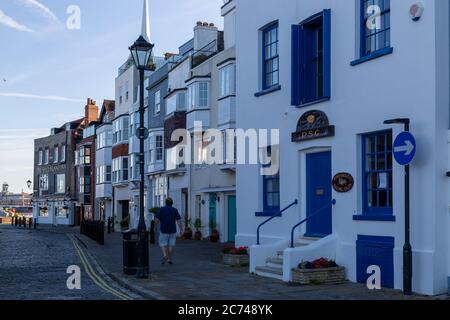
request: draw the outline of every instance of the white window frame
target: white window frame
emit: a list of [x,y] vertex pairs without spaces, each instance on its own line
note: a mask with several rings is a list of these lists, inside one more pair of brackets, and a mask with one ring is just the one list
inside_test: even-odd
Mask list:
[[155,102],[155,115],[159,115],[161,112],[161,91],[159,90],[154,94]]
[[59,162],[59,147],[57,146],[55,146],[54,151],[54,161],[52,162],[57,163]]

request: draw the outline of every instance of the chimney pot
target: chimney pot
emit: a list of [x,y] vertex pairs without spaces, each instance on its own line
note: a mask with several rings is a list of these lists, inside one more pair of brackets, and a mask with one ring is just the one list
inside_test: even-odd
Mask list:
[[209,24],[208,22],[204,22],[203,25],[204,26],[206,27],[210,25]]

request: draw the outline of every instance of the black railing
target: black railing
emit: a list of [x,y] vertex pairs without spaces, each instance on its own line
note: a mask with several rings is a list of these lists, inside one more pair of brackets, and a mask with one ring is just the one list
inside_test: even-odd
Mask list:
[[201,49],[194,52],[191,57],[191,68],[194,68],[214,55],[218,52],[218,49],[217,40],[213,40],[202,48]]
[[82,234],[90,238],[95,241],[100,245],[104,245],[104,233],[105,225],[104,221],[82,221],[81,223],[80,230],[81,234]]
[[262,226],[266,224],[272,220],[277,217],[280,217],[280,215],[292,207],[298,204],[298,200],[296,200],[288,206],[282,210],[278,212],[274,213],[275,214],[259,225],[257,229],[257,245],[260,245],[260,230]]
[[336,204],[336,200],[334,198],[330,203],[314,212],[314,213],[310,215],[306,218],[294,226],[291,231],[291,243],[290,247],[293,248],[294,248],[294,234],[295,230],[303,224],[310,220],[312,218],[316,216],[324,210],[328,208],[328,207]]

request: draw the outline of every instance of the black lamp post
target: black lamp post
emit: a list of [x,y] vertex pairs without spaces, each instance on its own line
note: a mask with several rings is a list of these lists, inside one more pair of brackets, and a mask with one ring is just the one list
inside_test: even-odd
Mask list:
[[28,189],[31,189],[32,181],[30,180],[29,179],[26,183],[28,187]]
[[[405,295],[412,295],[412,247],[410,241],[410,166],[409,164],[405,166],[405,229],[405,238],[403,250],[403,290]],[[400,118],[398,119],[386,120],[383,124],[403,124],[405,133],[410,131],[410,119],[406,118]]]
[[140,100],[139,98],[140,105],[139,109],[140,119],[140,126],[137,130],[136,134],[139,138],[140,142],[139,165],[140,165],[140,190],[139,213],[140,215],[138,229],[138,263],[137,278],[149,278],[149,265],[148,252],[149,248],[148,243],[148,234],[146,227],[144,213],[144,187],[145,183],[144,172],[144,166],[145,162],[144,143],[149,134],[147,129],[144,125],[144,116],[145,112],[144,107],[144,81],[145,71],[149,70],[149,66],[152,58],[152,52],[154,45],[145,40],[144,36],[140,36],[136,41],[129,49],[133,58],[134,64],[139,71],[140,79]]

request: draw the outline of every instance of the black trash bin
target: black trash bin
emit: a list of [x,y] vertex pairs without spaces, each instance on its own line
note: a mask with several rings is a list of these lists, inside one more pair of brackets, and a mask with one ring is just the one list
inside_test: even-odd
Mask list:
[[129,275],[137,275],[138,253],[138,232],[135,230],[129,230],[122,233],[123,235],[123,270],[124,274]]

